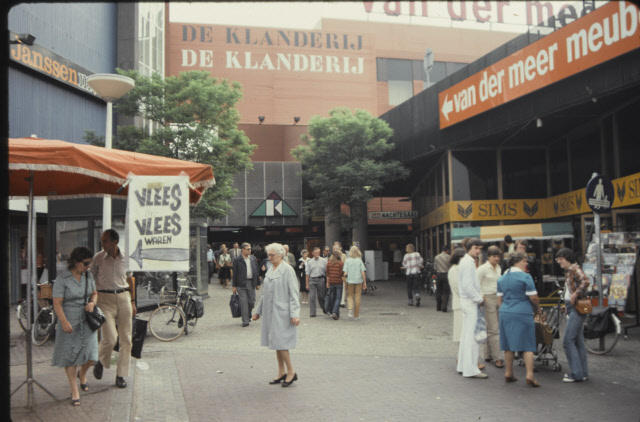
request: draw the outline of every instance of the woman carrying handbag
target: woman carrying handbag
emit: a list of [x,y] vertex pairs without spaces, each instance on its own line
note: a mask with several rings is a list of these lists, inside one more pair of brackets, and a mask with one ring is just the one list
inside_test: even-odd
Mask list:
[[586,314],[579,313],[576,303],[579,299],[585,297],[586,291],[589,284],[588,279],[576,261],[574,252],[568,248],[561,248],[556,255],[556,260],[561,268],[565,270],[566,284],[564,300],[569,317],[565,331],[563,341],[563,346],[570,369],[570,373],[565,374],[562,381],[566,383],[580,382],[588,380],[588,369],[586,348],[584,343],[583,328],[586,318]]
[[[91,250],[85,247],[78,247],[73,250],[70,255],[67,268],[55,281],[53,285],[53,304],[58,319],[54,350],[51,365],[65,368],[71,391],[71,405],[80,406],[79,393],[77,382],[79,380],[81,389],[85,392],[90,391],[86,376],[88,370],[98,358],[98,344],[97,331],[92,330],[86,320],[85,312],[92,312],[95,306],[97,295],[94,279],[88,270],[94,254]],[[86,299],[85,292],[90,292],[89,302],[85,303]]]

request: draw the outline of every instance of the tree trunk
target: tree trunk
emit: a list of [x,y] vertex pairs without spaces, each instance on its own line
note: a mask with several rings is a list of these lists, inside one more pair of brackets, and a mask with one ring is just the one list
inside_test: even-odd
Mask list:
[[[352,212],[355,212],[356,221],[354,221],[354,226],[352,230],[352,236],[353,242],[359,244],[359,248],[364,257],[364,252],[368,247],[368,226],[367,203],[362,203],[356,206],[355,206]],[[349,248],[345,248],[346,251]]]
[[340,223],[336,222],[332,224],[330,222],[330,217],[334,216],[338,216],[340,212],[340,206],[330,207],[325,208],[325,244],[332,248],[333,243],[340,240]]

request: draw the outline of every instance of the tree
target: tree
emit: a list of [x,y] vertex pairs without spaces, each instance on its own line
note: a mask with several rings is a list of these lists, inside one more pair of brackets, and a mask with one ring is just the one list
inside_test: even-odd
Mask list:
[[[302,163],[302,176],[310,189],[312,199],[305,201],[305,214],[309,215],[313,212],[325,212],[325,221],[329,226],[338,224],[345,229],[351,229],[364,219],[366,224],[366,205],[373,197],[373,193],[380,191],[385,183],[406,177],[409,172],[400,162],[384,158],[395,146],[387,141],[393,134],[387,123],[364,110],[357,110],[353,113],[347,108],[335,108],[329,112],[329,117],[314,116],[309,123],[309,136],[302,135],[303,144],[293,149],[291,154]],[[348,216],[339,212],[341,203],[348,205],[350,210]]]
[[[242,89],[240,83],[214,78],[206,71],[181,72],[178,76],[163,77],[154,73],[150,78],[133,71],[123,71],[118,68],[118,73],[133,78],[136,87],[116,103],[115,107],[118,112],[130,117],[139,116],[145,120],[146,127],[127,126],[119,127],[112,144],[115,148],[212,165],[216,181],[215,187],[206,191],[200,203],[191,212],[191,218],[209,217],[214,220],[225,217],[232,210],[227,201],[237,193],[233,186],[235,173],[252,170],[250,157],[255,147],[237,126],[240,118],[235,106],[242,97]],[[88,130],[84,140],[95,145],[104,145],[104,141]],[[149,134],[149,121],[154,130]]]

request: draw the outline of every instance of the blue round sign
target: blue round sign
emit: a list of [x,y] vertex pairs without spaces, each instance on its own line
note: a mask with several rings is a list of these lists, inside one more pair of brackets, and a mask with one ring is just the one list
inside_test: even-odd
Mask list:
[[613,185],[610,179],[603,175],[599,175],[594,173],[594,175],[587,185],[586,190],[586,197],[587,203],[592,210],[597,213],[605,213],[611,210],[615,197]]

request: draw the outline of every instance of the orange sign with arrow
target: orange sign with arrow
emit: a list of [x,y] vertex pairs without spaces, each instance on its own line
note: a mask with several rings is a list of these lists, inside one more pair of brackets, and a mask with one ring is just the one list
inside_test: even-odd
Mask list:
[[583,71],[631,51],[640,48],[640,8],[629,2],[621,1],[608,3],[570,24],[548,35],[449,88],[439,93],[439,104],[440,128],[443,129]]

